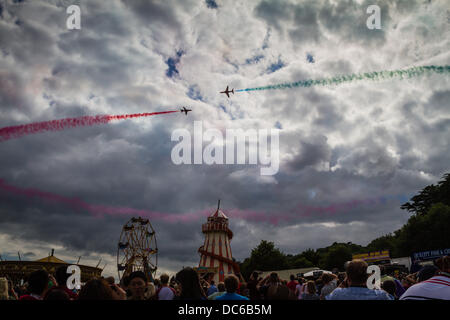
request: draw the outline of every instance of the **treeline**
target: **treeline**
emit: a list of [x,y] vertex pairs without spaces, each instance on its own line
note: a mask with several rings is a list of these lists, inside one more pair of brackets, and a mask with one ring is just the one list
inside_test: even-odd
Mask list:
[[286,254],[277,248],[274,243],[262,240],[260,244],[251,251],[250,257],[245,259],[240,265],[243,276],[248,278],[251,272],[255,270],[265,271],[312,267],[328,270],[335,268],[342,270],[345,262],[352,259],[353,254],[384,250],[389,250],[391,257],[399,257],[410,256],[413,252],[417,252],[450,247],[450,173],[446,173],[437,185],[431,185],[426,187],[400,207],[409,212],[411,216],[405,225],[400,229],[394,232],[375,239],[366,246],[350,243],[334,243],[330,246],[316,250],[308,249],[296,255]]

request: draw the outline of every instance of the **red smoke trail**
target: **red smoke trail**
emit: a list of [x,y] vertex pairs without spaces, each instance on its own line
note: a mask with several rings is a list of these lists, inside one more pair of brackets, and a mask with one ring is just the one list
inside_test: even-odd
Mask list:
[[[26,196],[30,198],[38,198],[50,202],[62,203],[75,209],[87,211],[96,217],[102,217],[103,215],[120,216],[139,216],[151,219],[157,221],[163,221],[169,223],[185,223],[202,221],[212,213],[215,209],[211,209],[185,214],[173,214],[123,207],[114,207],[102,205],[95,205],[89,204],[77,198],[70,198],[34,189],[25,189],[6,184],[1,178],[0,181],[0,190],[19,195]],[[373,206],[393,200],[407,201],[408,197],[405,195],[399,194],[346,202],[320,207],[307,206],[300,204],[290,214],[278,212],[264,212],[248,210],[232,209],[227,211],[230,217],[258,223],[265,222],[276,226],[281,222],[291,222],[298,218],[317,217],[330,217],[341,211],[348,211],[363,205]]]
[[47,121],[15,126],[5,127],[0,129],[0,142],[15,138],[21,137],[25,135],[34,134],[49,131],[58,131],[70,128],[85,126],[89,126],[108,123],[113,120],[120,120],[132,118],[144,117],[156,115],[174,113],[179,111],[163,111],[165,112],[142,113],[137,114],[115,115],[84,116],[76,118],[68,118],[64,119]]
[[172,223],[199,221],[202,217],[205,218],[210,215],[210,211],[206,210],[194,213],[180,214],[170,214],[145,210],[140,210],[132,208],[122,207],[115,207],[100,205],[93,205],[85,202],[77,198],[70,198],[47,192],[45,192],[35,189],[31,189],[19,188],[5,183],[4,180],[0,179],[0,191],[5,191],[13,194],[25,196],[29,198],[38,198],[50,202],[62,203],[78,210],[84,210],[89,212],[96,217],[102,217],[103,215],[120,216],[139,216],[151,219]]

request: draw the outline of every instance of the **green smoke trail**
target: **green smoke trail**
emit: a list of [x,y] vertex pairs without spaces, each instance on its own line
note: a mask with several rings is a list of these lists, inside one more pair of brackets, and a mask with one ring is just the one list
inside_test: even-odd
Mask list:
[[434,73],[442,74],[450,72],[450,65],[438,66],[430,65],[432,66],[420,66],[401,70],[383,71],[356,74],[344,75],[324,79],[308,80],[303,80],[291,83],[278,84],[259,87],[235,90],[236,92],[283,89],[301,87],[324,86],[337,85],[362,80],[371,80],[375,81],[382,80],[386,80],[395,78],[406,79]]

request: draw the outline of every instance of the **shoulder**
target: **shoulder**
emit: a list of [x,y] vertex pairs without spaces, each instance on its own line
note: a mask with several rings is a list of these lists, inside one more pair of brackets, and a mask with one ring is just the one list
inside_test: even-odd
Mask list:
[[368,289],[374,292],[378,299],[385,300],[394,300],[394,298],[389,294],[383,290],[375,289],[374,290]]

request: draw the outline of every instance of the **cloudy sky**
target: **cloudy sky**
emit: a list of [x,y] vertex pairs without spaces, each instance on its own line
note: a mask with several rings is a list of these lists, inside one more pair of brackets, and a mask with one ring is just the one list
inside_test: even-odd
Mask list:
[[[407,221],[408,214],[399,209],[400,204],[426,185],[437,182],[450,168],[450,81],[446,74],[374,82],[363,81],[328,87],[317,87],[235,93],[230,99],[219,93],[227,86],[238,89],[309,79],[319,79],[344,74],[401,69],[424,65],[448,65],[450,61],[449,5],[446,0],[348,1],[228,1],[224,0],[142,1],[86,1],[82,0],[24,1],[0,0],[0,128],[41,121],[98,114],[120,114],[175,110],[183,104],[195,110],[187,116],[175,114],[113,122],[109,124],[30,135],[0,143],[0,178],[5,188],[0,188],[0,253],[3,258],[17,259],[17,250],[27,259],[42,258],[54,247],[57,256],[72,262],[80,256],[85,264],[107,264],[104,275],[116,275],[115,257],[121,229],[132,215],[95,215],[63,201],[50,201],[48,197],[30,196],[20,190],[32,189],[66,198],[76,198],[88,204],[146,210],[176,219],[151,219],[158,241],[160,271],[175,272],[183,266],[196,266],[199,260],[197,249],[203,242],[201,226],[205,219],[199,212],[213,212],[219,197],[234,234],[231,245],[235,259],[243,260],[262,239],[272,241],[286,253],[298,253],[306,249],[326,246],[336,241],[366,244],[374,238],[396,230]],[[194,121],[202,121],[205,128],[280,129],[280,170],[275,176],[261,177],[259,165],[174,165],[171,158],[173,130],[184,128],[193,132]],[[381,9],[381,31],[366,28],[367,7],[376,3]],[[68,30],[66,9],[72,3],[81,7],[81,30]],[[285,217],[277,222],[266,217]],[[181,219],[188,214],[198,218]],[[338,208],[330,212],[319,208]]]

